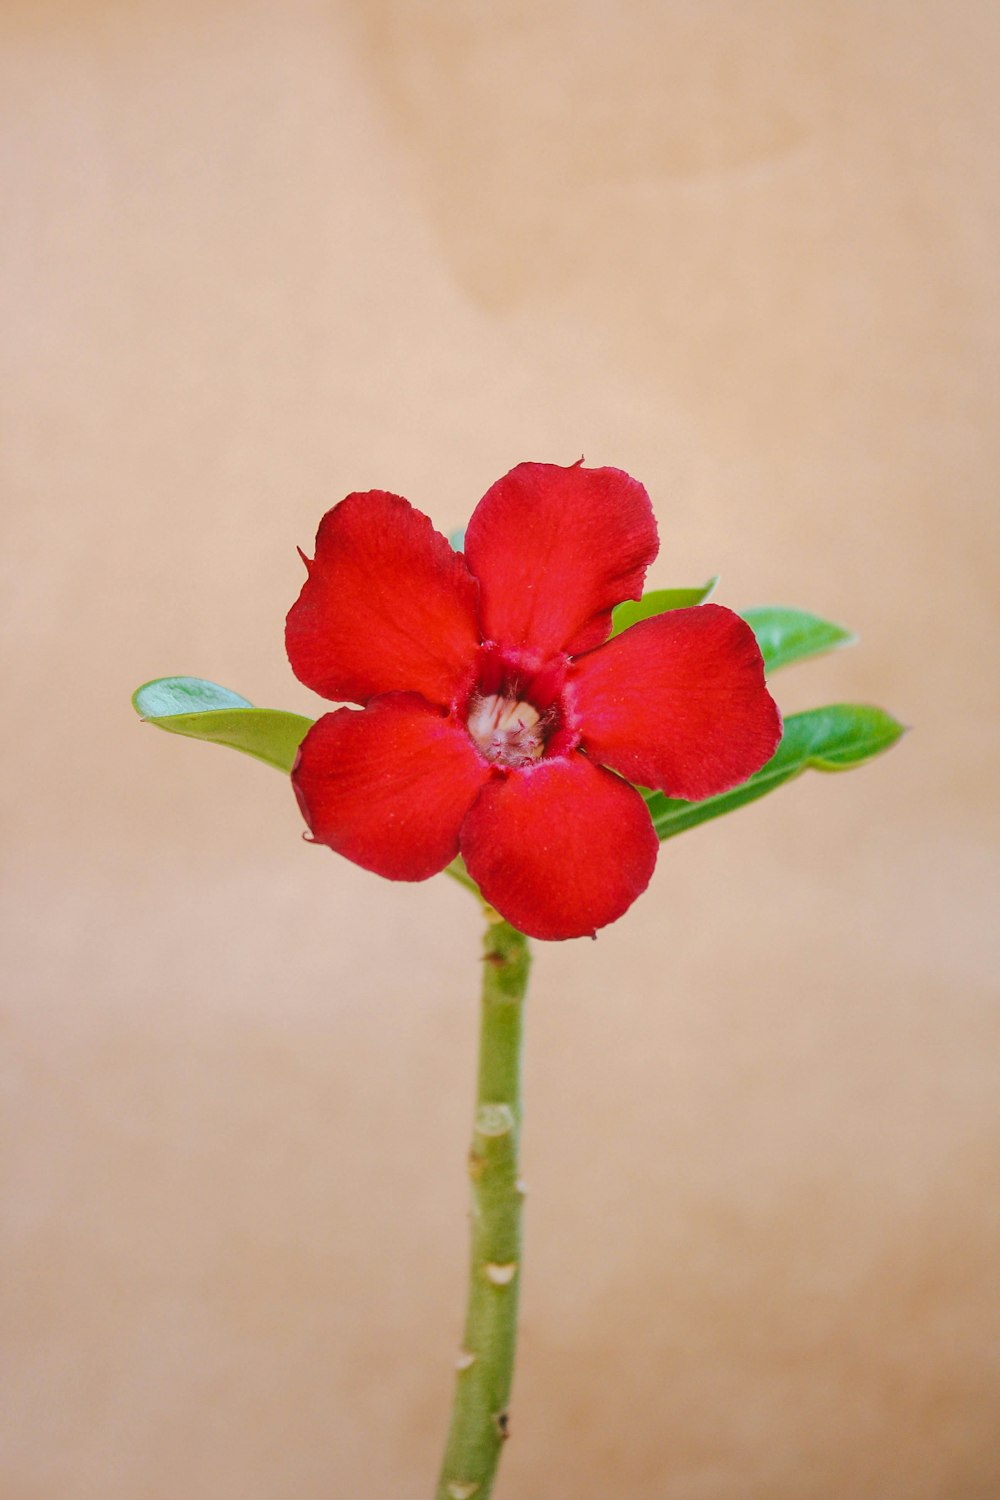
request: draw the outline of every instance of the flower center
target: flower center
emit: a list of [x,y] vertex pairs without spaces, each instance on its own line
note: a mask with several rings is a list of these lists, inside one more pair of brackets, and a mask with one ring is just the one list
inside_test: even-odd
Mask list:
[[529,702],[497,694],[485,695],[477,694],[470,703],[467,724],[470,735],[486,759],[503,765],[518,767],[540,759],[544,752],[547,735],[545,725],[539,711]]

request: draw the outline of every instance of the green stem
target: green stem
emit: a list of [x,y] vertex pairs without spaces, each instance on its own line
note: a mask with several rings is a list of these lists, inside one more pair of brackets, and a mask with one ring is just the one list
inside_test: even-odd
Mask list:
[[458,855],[445,869],[444,872],[468,890],[478,898],[482,900],[478,885],[469,875],[462,856]]
[[521,1248],[520,1223],[524,1190],[517,1171],[521,1115],[521,1045],[523,1004],[530,964],[529,940],[487,907],[488,928],[485,934],[477,1101],[469,1166],[472,1187],[470,1268],[464,1336],[458,1359],[450,1425],[436,1500],[488,1500],[504,1440],[507,1435],[507,1410],[515,1356]]

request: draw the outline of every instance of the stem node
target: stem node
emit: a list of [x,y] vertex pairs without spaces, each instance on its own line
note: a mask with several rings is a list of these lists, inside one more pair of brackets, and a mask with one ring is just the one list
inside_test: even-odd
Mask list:
[[510,1285],[514,1280],[517,1270],[517,1262],[513,1262],[505,1264],[488,1263],[484,1268],[487,1279],[495,1286],[502,1287]]

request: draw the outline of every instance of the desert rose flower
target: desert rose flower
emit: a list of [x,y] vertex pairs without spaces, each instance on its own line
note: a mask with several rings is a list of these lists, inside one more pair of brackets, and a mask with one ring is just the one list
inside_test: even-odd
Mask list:
[[462,555],[406,500],[380,490],[351,494],[323,517],[301,595],[287,617],[286,644],[293,671],[304,684],[330,700],[352,703],[320,718],[304,739],[291,779],[314,840],[387,878],[415,881],[437,874],[460,852],[486,900],[522,933],[548,940],[590,935],[625,912],[650,881],[659,845],[644,801],[633,782],[691,801],[713,796],[743,782],[771,757],[782,733],[779,713],[765,686],[762,658],[752,631],[734,612],[709,603],[643,620],[609,641],[613,606],[641,596],[645,572],[659,550],[655,520],[646,489],[619,469],[523,463],[493,485],[472,514]]

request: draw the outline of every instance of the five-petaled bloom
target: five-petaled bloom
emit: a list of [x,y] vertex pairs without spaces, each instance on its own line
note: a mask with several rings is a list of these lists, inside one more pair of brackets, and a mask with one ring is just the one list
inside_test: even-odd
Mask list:
[[327,713],[307,732],[292,780],[312,837],[368,869],[397,880],[422,880],[442,870],[460,852],[486,900],[524,933],[548,940],[583,936],[618,918],[648,886],[659,844],[637,784],[696,801],[738,785],[769,760],[781,736],[780,715],[765,686],[762,660],[752,631],[733,611],[710,604],[671,611],[642,621],[609,640],[612,608],[639,596],[659,541],[646,489],[619,469],[523,463],[493,485],[478,504],[467,529],[463,556],[406,499],[381,491],[352,494],[324,515],[302,593],[288,615],[286,640],[290,662],[299,680],[329,699],[362,705]]

